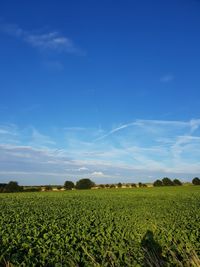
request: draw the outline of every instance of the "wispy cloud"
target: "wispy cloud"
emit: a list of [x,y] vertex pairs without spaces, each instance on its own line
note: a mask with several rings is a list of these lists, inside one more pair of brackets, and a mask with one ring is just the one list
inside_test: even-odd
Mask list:
[[[29,127],[21,129],[15,125],[0,125],[0,180],[13,178],[18,179],[23,179],[24,183],[46,183],[46,181],[54,183],[63,183],[65,178],[74,180],[83,177],[91,177],[98,183],[106,182],[129,181],[150,181],[156,178],[164,176],[189,178],[200,174],[200,119],[192,119],[188,121],[141,120],[138,120],[125,124],[120,125],[108,131],[96,129],[77,127],[67,127],[63,129],[48,131],[48,135],[40,131],[34,127]],[[96,136],[96,142],[92,141]]]
[[97,177],[95,176],[100,177],[105,176],[103,172],[99,171],[93,171],[95,172],[91,173],[91,176]]
[[30,143],[32,145],[38,146],[49,145],[55,145],[56,143],[56,142],[52,140],[49,136],[42,134],[37,130],[33,127],[31,127],[32,129],[32,139]]
[[19,27],[18,25],[14,24],[3,24],[0,26],[0,30],[6,34],[20,39],[31,46],[38,49],[42,51],[54,51],[58,52],[75,53],[81,53],[81,51],[74,43],[71,39],[57,31],[42,32],[30,31],[25,30]]

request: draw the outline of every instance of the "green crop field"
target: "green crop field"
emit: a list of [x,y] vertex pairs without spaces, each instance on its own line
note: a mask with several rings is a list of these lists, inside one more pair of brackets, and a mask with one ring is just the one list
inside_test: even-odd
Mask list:
[[5,266],[113,266],[194,266],[200,254],[200,186],[182,186],[176,187],[133,189],[104,189],[100,190],[52,192],[0,194],[0,265]]

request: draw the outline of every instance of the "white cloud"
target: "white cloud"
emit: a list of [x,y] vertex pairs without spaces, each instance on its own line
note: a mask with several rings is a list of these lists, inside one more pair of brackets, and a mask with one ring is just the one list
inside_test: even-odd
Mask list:
[[91,173],[91,176],[95,176],[100,177],[105,176],[103,172],[99,171],[93,171],[95,172]]
[[[22,129],[14,125],[6,126],[0,126],[2,133],[0,131],[0,180],[4,178],[9,179],[12,177],[18,179],[30,179],[31,183],[45,183],[49,176],[51,181],[55,183],[57,179],[63,183],[64,178],[77,179],[83,177],[92,177],[96,182],[133,181],[145,181],[145,179],[154,180],[150,177],[161,177],[165,175],[172,177],[180,176],[186,179],[193,176],[199,175],[200,171],[200,119],[195,119],[187,121],[136,120],[130,123],[121,125],[107,132],[109,134],[100,135],[106,130],[90,129],[84,128],[84,131],[73,127],[68,129],[68,134],[66,137],[66,129],[59,129],[54,139],[49,129],[48,136],[42,133],[33,127],[29,127]],[[98,131],[99,142],[91,142]],[[11,136],[15,142],[9,142]],[[7,134],[7,132],[15,134],[13,135]],[[55,135],[55,128],[53,132]]]
[[32,139],[30,143],[32,145],[39,146],[50,145],[54,145],[57,143],[53,141],[49,136],[42,134],[36,129],[34,127],[30,127],[32,128]]
[[24,39],[25,41],[34,47],[42,49],[56,50],[59,51],[74,52],[76,51],[75,47],[73,43],[69,38],[62,36],[57,32],[49,32],[51,33],[39,34],[30,34],[26,33]]
[[83,167],[78,168],[78,171],[88,171],[89,169],[88,168],[83,166]]
[[71,39],[67,37],[56,31],[45,32],[39,33],[35,33],[32,31],[27,31],[19,27],[18,25],[14,24],[3,24],[0,26],[0,30],[5,33],[11,36],[18,38],[22,40],[33,47],[37,48],[41,50],[50,50],[59,52],[76,53],[80,53],[81,51],[76,47]]

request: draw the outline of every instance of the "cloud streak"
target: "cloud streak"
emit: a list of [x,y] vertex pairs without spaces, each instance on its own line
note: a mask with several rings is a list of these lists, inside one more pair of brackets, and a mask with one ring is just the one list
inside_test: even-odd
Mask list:
[[75,45],[71,39],[63,35],[57,31],[53,31],[47,32],[37,33],[33,31],[27,31],[19,27],[18,25],[14,24],[3,24],[0,26],[0,30],[6,34],[22,40],[34,48],[38,49],[41,51],[52,51],[57,52],[76,53],[80,53],[81,51]]
[[[15,125],[4,125],[0,126],[0,181],[7,179],[17,179],[25,184],[48,183],[63,183],[66,178],[74,180],[83,177],[91,177],[98,183],[115,182],[122,181],[126,182],[151,181],[155,178],[166,176],[175,177],[180,177],[186,179],[199,175],[200,171],[200,119],[192,119],[188,121],[137,120],[119,126],[107,131],[96,129],[90,129],[78,127],[66,127],[57,131],[53,130],[49,130],[47,135],[43,133],[34,127],[29,127],[21,129]],[[96,136],[95,142],[90,141]]]

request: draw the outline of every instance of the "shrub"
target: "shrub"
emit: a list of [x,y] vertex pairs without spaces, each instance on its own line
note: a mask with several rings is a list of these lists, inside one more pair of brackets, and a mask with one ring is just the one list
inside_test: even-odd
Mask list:
[[41,188],[37,187],[39,188],[32,187],[34,188],[26,188],[22,191],[27,192],[37,192],[41,191]]

